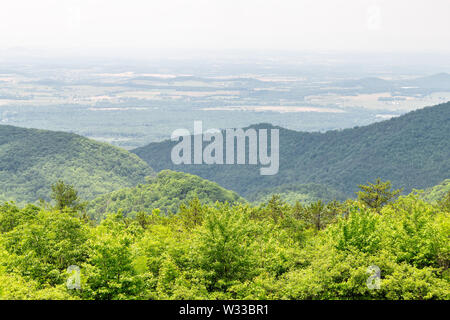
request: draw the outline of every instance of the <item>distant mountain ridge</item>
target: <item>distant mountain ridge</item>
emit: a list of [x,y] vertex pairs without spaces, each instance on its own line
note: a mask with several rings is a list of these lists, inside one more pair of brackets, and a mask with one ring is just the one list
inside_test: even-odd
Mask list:
[[75,186],[81,198],[90,199],[102,194],[121,188],[134,186],[145,181],[145,177],[154,175],[154,171],[143,161],[133,154],[127,151],[105,143],[98,142],[70,133],[21,128],[12,126],[0,125],[0,200],[13,200],[19,202],[33,202],[39,199],[49,200],[51,185],[60,179]]
[[393,92],[406,94],[411,94],[415,93],[420,94],[429,94],[433,92],[444,91],[450,91],[450,74],[446,73],[439,73],[415,78],[400,80],[387,80],[376,77],[367,77],[363,78],[338,81],[333,82],[332,85],[341,88],[358,88],[360,92],[366,92],[370,93],[381,92]]
[[435,74],[428,76],[418,78],[409,80],[402,82],[403,85],[413,85],[431,89],[439,89],[448,90],[450,87],[450,74],[446,73],[437,73],[439,74]]
[[[394,187],[402,187],[406,193],[414,189],[424,189],[437,184],[450,175],[450,102],[435,106],[423,108],[392,119],[362,127],[318,133],[298,132],[280,128],[280,169],[278,174],[273,176],[260,176],[258,166],[240,165],[173,165],[170,158],[171,149],[176,143],[169,140],[151,144],[131,151],[143,159],[155,170],[169,169],[191,173],[216,182],[225,188],[233,190],[244,196],[252,194],[261,190],[287,184],[296,184],[315,183],[327,185],[351,197],[359,184],[364,184],[378,177],[393,182]],[[258,128],[274,128],[267,124],[252,126]]]

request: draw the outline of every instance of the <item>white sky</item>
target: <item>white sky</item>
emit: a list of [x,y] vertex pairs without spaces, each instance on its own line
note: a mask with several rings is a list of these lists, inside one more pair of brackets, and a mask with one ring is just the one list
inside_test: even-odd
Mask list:
[[29,0],[0,0],[0,49],[15,47],[60,49],[71,48],[106,49],[110,48],[147,49],[251,49],[369,51],[425,51],[450,52],[450,0],[158,0]]

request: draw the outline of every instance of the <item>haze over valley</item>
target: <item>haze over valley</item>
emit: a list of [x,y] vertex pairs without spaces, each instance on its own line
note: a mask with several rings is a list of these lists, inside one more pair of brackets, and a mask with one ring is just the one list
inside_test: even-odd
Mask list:
[[[303,53],[284,52],[261,54],[254,52],[239,55],[231,53],[199,54],[200,59],[186,52],[186,57],[142,58],[135,61],[122,58],[104,60],[93,58],[37,58],[28,52],[17,49],[3,53],[0,71],[0,123],[24,127],[72,132],[129,149],[165,139],[177,128],[191,128],[194,120],[202,120],[208,128],[242,127],[263,122],[299,131],[324,131],[364,125],[394,117],[415,109],[450,101],[450,66],[445,56],[435,54],[423,55],[386,55],[323,53],[319,52]],[[419,63],[425,59],[433,61],[425,66]]]

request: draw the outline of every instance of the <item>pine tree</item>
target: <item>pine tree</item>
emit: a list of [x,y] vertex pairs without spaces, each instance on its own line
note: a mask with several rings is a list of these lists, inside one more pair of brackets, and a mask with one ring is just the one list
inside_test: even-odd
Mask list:
[[362,190],[357,192],[358,200],[364,203],[371,208],[378,210],[380,209],[389,202],[397,197],[401,193],[402,189],[392,190],[391,183],[390,181],[383,182],[380,178],[377,178],[374,184],[370,183],[367,185],[361,185],[357,186]]
[[63,210],[65,208],[71,209],[75,211],[80,211],[85,208],[85,204],[81,202],[78,196],[78,193],[72,185],[65,184],[61,179],[58,182],[52,185],[51,190],[52,188],[51,198],[56,202],[55,209],[59,210]]

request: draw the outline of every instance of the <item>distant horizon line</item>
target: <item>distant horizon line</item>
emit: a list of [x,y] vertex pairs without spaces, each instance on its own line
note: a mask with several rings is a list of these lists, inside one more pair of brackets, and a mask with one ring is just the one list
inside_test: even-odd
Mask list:
[[142,47],[125,48],[123,47],[65,47],[56,47],[52,48],[35,46],[12,46],[4,48],[0,48],[0,55],[7,53],[50,53],[56,55],[66,54],[71,55],[76,55],[82,52],[88,55],[94,55],[103,54],[114,55],[115,53],[124,54],[134,53],[137,55],[142,55],[160,53],[173,53],[174,55],[182,53],[211,53],[215,54],[219,53],[226,54],[247,53],[252,54],[257,53],[260,55],[285,54],[294,54],[307,55],[311,54],[330,55],[359,55],[363,56],[378,55],[406,55],[410,56],[433,55],[445,55],[450,54],[450,50],[427,50],[421,49],[412,51],[407,49],[401,50],[353,50],[331,49],[322,48],[310,49],[284,49],[262,48],[199,48],[165,47],[160,48]]

